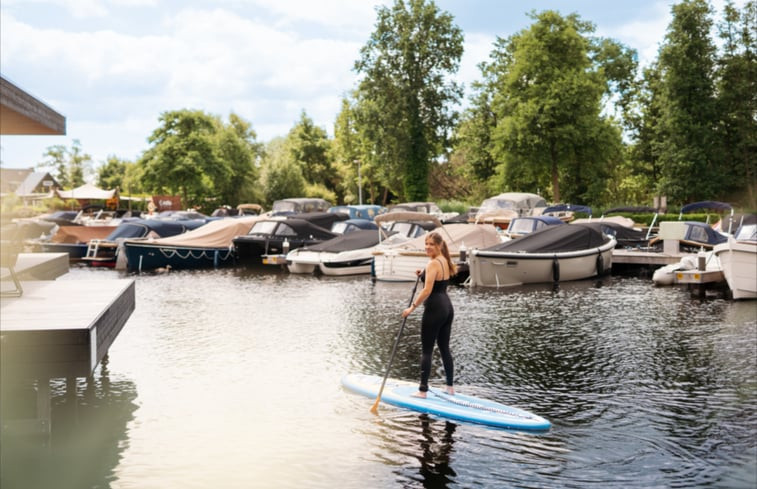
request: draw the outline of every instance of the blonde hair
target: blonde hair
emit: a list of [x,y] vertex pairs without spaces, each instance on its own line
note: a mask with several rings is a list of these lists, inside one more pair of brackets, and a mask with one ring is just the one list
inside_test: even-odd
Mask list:
[[450,272],[450,276],[457,274],[457,269],[456,265],[452,262],[448,247],[446,243],[438,232],[434,231],[426,235],[426,240],[431,240],[435,245],[440,246],[441,252],[448,264]]

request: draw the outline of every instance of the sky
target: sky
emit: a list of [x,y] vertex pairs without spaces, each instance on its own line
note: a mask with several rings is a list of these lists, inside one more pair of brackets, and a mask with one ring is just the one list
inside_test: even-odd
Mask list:
[[[356,86],[355,60],[375,27],[377,5],[392,5],[393,0],[2,0],[0,7],[0,74],[65,117],[67,130],[64,136],[0,136],[0,159],[3,168],[29,168],[44,160],[45,149],[56,144],[71,147],[75,139],[98,167],[111,155],[133,162],[149,147],[148,138],[159,125],[159,114],[169,110],[194,109],[220,116],[225,122],[232,111],[251,123],[260,143],[288,133],[304,112],[331,136],[342,99]],[[655,59],[671,19],[672,0],[529,0],[436,0],[437,7],[451,14],[465,36],[465,50],[456,79],[464,85],[468,98],[470,84],[481,77],[477,65],[487,59],[497,37],[506,38],[534,23],[527,12],[554,9],[564,15],[574,13],[596,25],[596,35],[614,39],[637,51],[642,66]],[[723,0],[712,2],[720,18]]]

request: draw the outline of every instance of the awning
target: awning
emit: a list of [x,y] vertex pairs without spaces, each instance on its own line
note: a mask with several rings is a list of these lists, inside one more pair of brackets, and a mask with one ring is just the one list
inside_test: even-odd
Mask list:
[[84,199],[103,200],[112,199],[115,194],[116,190],[104,190],[88,183],[71,190],[65,191],[57,190],[58,196],[63,199]]

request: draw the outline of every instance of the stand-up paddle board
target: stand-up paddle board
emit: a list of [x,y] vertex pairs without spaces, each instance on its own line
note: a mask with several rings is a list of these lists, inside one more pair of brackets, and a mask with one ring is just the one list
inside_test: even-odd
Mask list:
[[[426,399],[412,396],[418,389],[417,384],[394,379],[387,379],[382,395],[381,400],[389,404],[447,418],[498,427],[528,430],[548,430],[551,425],[548,420],[524,410],[488,400],[456,393],[452,395],[437,389],[429,389]],[[342,384],[350,390],[368,397],[377,398],[383,377],[379,376],[356,374],[350,374],[342,377]]]

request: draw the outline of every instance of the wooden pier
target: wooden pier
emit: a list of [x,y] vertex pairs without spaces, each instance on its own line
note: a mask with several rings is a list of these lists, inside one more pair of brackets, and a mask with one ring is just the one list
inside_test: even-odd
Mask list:
[[[103,359],[135,308],[135,281],[130,279],[110,280],[26,280],[21,282],[23,291],[19,297],[3,297],[0,301],[0,373],[4,402],[32,389],[36,392],[35,405],[23,416],[12,419],[2,416],[2,433],[38,434],[48,438],[51,433],[50,404],[50,379],[66,378],[75,400],[76,379],[91,376],[97,366]],[[66,255],[66,272],[68,268],[67,254],[47,254],[42,253],[28,258],[20,254],[15,273],[22,277],[34,274],[51,277],[62,270],[59,255]]]

